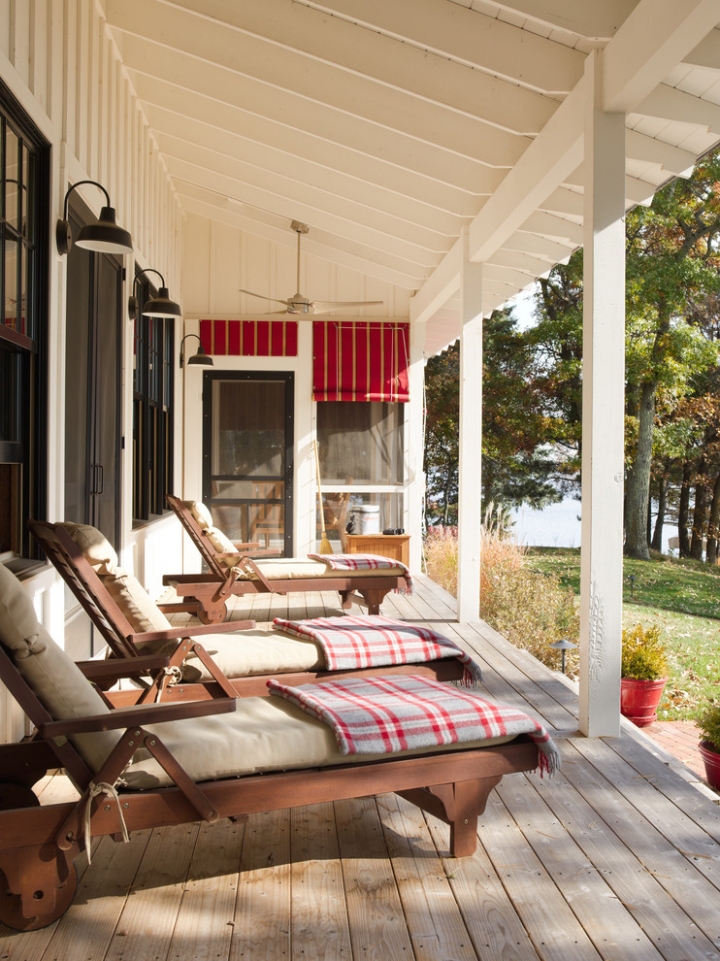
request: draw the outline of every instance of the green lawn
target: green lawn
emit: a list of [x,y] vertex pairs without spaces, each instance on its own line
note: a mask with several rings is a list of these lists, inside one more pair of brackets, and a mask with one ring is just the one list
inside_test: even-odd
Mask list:
[[[690,719],[710,701],[720,702],[720,567],[712,567],[695,561],[674,559],[655,554],[650,562],[624,559],[623,582],[624,586],[623,623],[626,628],[638,623],[659,626],[669,657],[670,665],[669,680],[658,715],[660,719]],[[580,549],[530,548],[527,563],[534,569],[547,573],[554,573],[578,595],[580,584]]]

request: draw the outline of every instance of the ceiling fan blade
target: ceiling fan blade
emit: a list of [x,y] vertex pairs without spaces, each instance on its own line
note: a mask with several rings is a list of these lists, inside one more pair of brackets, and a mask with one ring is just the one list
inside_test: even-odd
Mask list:
[[321,313],[327,313],[339,309],[354,307],[361,307],[382,305],[385,301],[366,301],[344,302],[335,302],[315,301],[311,303],[311,311],[316,314]]
[[275,298],[247,290],[243,289],[238,289],[239,292],[253,296],[258,298],[267,300],[273,302],[288,305],[288,301]]

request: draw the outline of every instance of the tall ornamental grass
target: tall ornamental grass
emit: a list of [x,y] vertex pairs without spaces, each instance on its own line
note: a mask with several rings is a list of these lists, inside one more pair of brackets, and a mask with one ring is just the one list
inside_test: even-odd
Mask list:
[[[565,637],[577,645],[579,637],[579,616],[572,590],[562,586],[558,577],[530,570],[526,563],[528,549],[516,543],[508,531],[507,519],[501,511],[487,511],[483,525],[481,555],[481,617],[492,627],[517,646],[528,651],[552,669],[560,669],[561,654],[549,645]],[[455,597],[457,594],[457,527],[431,527],[425,541],[425,568],[427,575]],[[577,652],[569,650],[566,661],[566,671],[569,676],[577,674]]]

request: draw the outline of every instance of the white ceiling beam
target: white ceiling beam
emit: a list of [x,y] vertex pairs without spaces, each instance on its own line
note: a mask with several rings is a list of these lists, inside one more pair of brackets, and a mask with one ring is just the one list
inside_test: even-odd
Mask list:
[[236,197],[242,189],[244,203],[273,213],[288,220],[298,219],[314,228],[322,229],[337,236],[345,236],[373,251],[372,256],[368,255],[368,259],[385,259],[390,266],[403,272],[413,272],[413,265],[420,265],[429,269],[438,264],[442,255],[409,245],[369,228],[365,228],[301,198],[287,198],[272,188],[264,188],[241,183],[229,176],[211,171],[206,168],[178,158],[168,158],[168,170],[171,177],[190,182]]
[[564,0],[501,0],[499,6],[509,11],[513,11],[533,20],[551,27],[577,34],[591,40],[610,40],[616,33],[619,25],[625,22],[638,0],[573,0],[569,3]]
[[690,65],[716,70],[720,70],[720,29],[716,28],[708,33],[683,59],[683,62]]
[[554,266],[546,260],[506,248],[502,248],[494,253],[491,260],[487,262],[488,266],[492,266],[516,269],[529,276],[527,282],[544,274]]
[[423,49],[375,30],[362,30],[356,24],[338,17],[334,17],[292,0],[244,0],[239,4],[234,0],[173,0],[168,4],[175,9],[201,15],[206,23],[218,22],[224,31],[229,27],[252,39],[269,42],[282,48],[283,56],[289,51],[299,61],[299,55],[382,85],[391,90],[403,91],[415,98],[440,105],[458,113],[521,135],[536,135],[556,108],[558,104],[537,92],[503,80],[427,49]]
[[[175,156],[187,144],[194,148],[212,148],[212,152],[309,185],[337,196],[343,201],[349,200],[409,223],[423,231],[430,231],[446,237],[458,234],[463,225],[471,217],[463,218],[359,178],[348,175],[337,169],[306,160],[290,149],[286,139],[284,151],[264,143],[243,137],[232,131],[211,126],[200,119],[185,116],[151,105],[146,105],[145,114],[158,139],[164,153]],[[163,144],[162,137],[170,138]]]
[[319,211],[332,210],[334,215],[352,224],[352,230],[358,235],[366,229],[372,232],[373,244],[397,255],[426,264],[436,263],[452,244],[452,238],[371,207],[327,190],[323,186],[299,179],[291,169],[290,175],[212,151],[207,147],[180,140],[164,133],[158,133],[158,143],[169,169],[176,169],[177,164],[191,164],[208,172],[210,176],[223,176],[236,182],[235,200],[244,201],[257,190],[272,192],[285,199],[291,215],[294,203],[302,203]]
[[569,93],[583,73],[584,54],[493,17],[483,16],[480,12],[441,0],[366,0],[359,5],[356,0],[309,0],[308,6],[342,16],[351,21],[458,61],[536,89],[552,93]]
[[691,124],[700,124],[716,134],[720,134],[720,106],[667,85],[663,84],[653,90],[636,108],[636,112],[670,121]]
[[665,79],[675,65],[691,52],[719,22],[720,12],[717,0],[641,0],[624,22],[614,41],[608,45],[604,53],[603,86],[603,106],[606,111],[626,113],[643,112],[640,106]]
[[412,322],[419,322],[432,316],[458,289],[460,272],[462,267],[463,245],[462,234],[420,289],[410,300],[410,318]]
[[114,29],[151,40],[154,50],[165,47],[220,68],[226,75],[218,77],[218,85],[241,84],[245,77],[255,78],[267,86],[266,97],[272,88],[282,89],[350,118],[360,118],[385,128],[399,130],[412,137],[433,142],[453,152],[497,166],[508,166],[514,164],[526,145],[526,139],[479,120],[331,65],[208,19],[201,19],[178,8],[168,17],[166,8],[155,0],[106,0],[106,8]]
[[574,250],[575,246],[522,231],[518,231],[510,236],[505,242],[502,249],[507,249],[511,251],[518,251],[532,255],[552,265],[567,260]]
[[[324,141],[379,158],[402,169],[406,169],[472,194],[486,182],[485,173],[489,168],[480,161],[448,151],[429,141],[420,139],[421,129],[413,136],[350,116],[297,96],[291,91],[277,89],[248,77],[238,78],[181,52],[163,48],[141,38],[124,35],[123,40],[123,57],[132,81],[139,91],[141,77],[155,78],[178,87],[180,91],[194,91],[210,100],[244,110],[283,125],[291,139],[298,130]],[[153,98],[145,85],[143,96]]]
[[[221,102],[206,92],[213,82],[210,76],[199,77],[198,84],[203,90],[192,90],[156,76],[150,76],[131,69],[132,82],[149,117],[154,109],[175,115],[182,124],[187,116],[213,128],[212,138],[217,130],[287,152],[293,157],[298,157],[420,202],[437,208],[440,212],[465,218],[477,205],[479,195],[488,195],[496,189],[506,172],[443,154],[447,164],[441,165],[441,152],[429,151],[430,163],[424,163],[415,141],[398,142],[392,132],[386,132],[381,143],[368,136],[352,138],[351,145],[334,142],[299,126],[289,127],[285,116],[289,111],[275,110],[277,118],[261,116],[240,105],[252,100],[245,95],[237,97],[237,102]],[[446,178],[458,172],[458,181],[471,181],[478,190],[471,193],[454,184],[441,182],[424,171],[438,167]],[[412,169],[407,164],[416,164],[420,169]],[[339,140],[343,131],[336,131]]]
[[673,176],[689,176],[696,162],[695,156],[690,152],[645,135],[635,130],[626,129],[626,155],[631,158],[657,164]]
[[[312,231],[303,238],[303,252],[347,268],[407,290],[413,290],[424,278],[423,273],[393,270],[385,261],[371,260],[357,253],[351,244],[347,250],[343,245],[343,238],[322,234],[327,239],[320,243],[314,238],[323,232]],[[258,213],[245,208],[220,208],[210,200],[202,188],[189,184],[179,183],[179,194],[183,199],[183,206],[187,211],[212,220],[292,248],[296,247],[296,235],[286,227],[277,226],[249,215]]]

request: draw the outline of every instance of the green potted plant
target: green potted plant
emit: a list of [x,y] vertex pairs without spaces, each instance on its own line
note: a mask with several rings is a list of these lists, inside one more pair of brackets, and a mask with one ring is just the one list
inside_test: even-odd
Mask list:
[[621,713],[639,727],[650,726],[657,718],[657,707],[667,681],[668,663],[665,649],[660,640],[660,629],[656,626],[648,627],[638,624],[631,628],[624,629],[622,633],[621,699]]
[[702,736],[699,747],[705,766],[707,782],[710,786],[720,790],[720,703],[716,703],[707,708],[696,720]]

